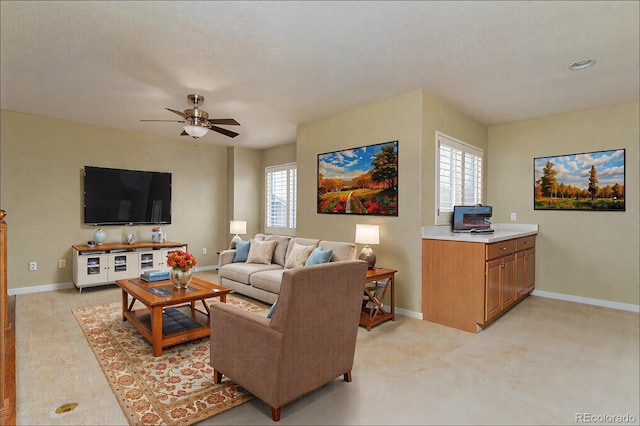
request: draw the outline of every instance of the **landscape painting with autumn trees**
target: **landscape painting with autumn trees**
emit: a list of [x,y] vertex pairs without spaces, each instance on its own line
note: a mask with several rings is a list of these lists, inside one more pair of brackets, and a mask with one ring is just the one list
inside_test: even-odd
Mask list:
[[398,216],[398,140],[384,143],[320,154],[318,156],[318,180],[317,213]]
[[534,158],[534,210],[579,210],[602,211],[625,211],[625,149],[616,150],[603,151],[548,157]]

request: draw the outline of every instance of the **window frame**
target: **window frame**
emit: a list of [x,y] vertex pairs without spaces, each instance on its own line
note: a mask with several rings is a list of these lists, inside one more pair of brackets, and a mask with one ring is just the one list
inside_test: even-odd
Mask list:
[[[479,166],[476,164],[476,171],[473,178],[473,185],[476,191],[473,204],[482,204],[484,188],[484,150],[438,131],[436,131],[435,156],[435,225],[450,225],[452,220],[453,212],[453,205],[470,205],[463,202],[466,197],[465,192],[465,159],[467,153],[481,160]],[[440,149],[441,144],[462,152],[461,175],[460,179],[461,185],[461,191],[458,198],[454,200],[450,210],[442,208],[441,191],[440,185],[441,169]],[[460,204],[455,203],[460,199]],[[478,166],[479,172],[477,170]]]
[[[264,186],[265,195],[264,199],[265,203],[264,218],[264,232],[269,234],[290,235],[295,235],[296,227],[297,203],[297,164],[294,162],[289,163],[265,167],[264,176],[265,181]],[[269,226],[271,202],[270,201],[270,173],[282,172],[287,171],[287,177],[286,190],[287,194],[285,202],[285,227],[275,226]]]

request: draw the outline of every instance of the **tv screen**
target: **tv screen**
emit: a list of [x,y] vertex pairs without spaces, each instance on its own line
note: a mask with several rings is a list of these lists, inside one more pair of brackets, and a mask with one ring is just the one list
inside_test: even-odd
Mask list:
[[130,170],[85,166],[84,177],[84,223],[91,225],[154,224],[171,224],[171,173]]

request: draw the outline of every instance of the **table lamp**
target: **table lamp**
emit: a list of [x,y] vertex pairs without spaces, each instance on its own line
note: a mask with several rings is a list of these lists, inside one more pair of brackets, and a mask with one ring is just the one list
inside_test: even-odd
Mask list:
[[230,223],[230,233],[235,234],[230,243],[230,249],[235,248],[237,241],[242,241],[238,234],[246,234],[246,221],[241,221],[231,220]]
[[356,229],[355,242],[361,244],[366,244],[359,255],[359,259],[367,261],[369,265],[369,269],[374,269],[376,260],[376,256],[369,244],[379,244],[379,225],[374,225],[356,224]]

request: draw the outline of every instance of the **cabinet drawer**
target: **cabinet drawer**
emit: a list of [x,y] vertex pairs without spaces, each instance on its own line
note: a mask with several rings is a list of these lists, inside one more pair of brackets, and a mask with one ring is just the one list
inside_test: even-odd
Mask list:
[[525,237],[522,237],[517,239],[517,246],[516,250],[519,251],[535,247],[535,241],[536,237],[534,236],[529,236]]
[[515,252],[517,244],[515,239],[509,240],[488,244],[486,246],[486,259],[489,260],[504,256]]

